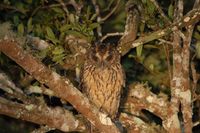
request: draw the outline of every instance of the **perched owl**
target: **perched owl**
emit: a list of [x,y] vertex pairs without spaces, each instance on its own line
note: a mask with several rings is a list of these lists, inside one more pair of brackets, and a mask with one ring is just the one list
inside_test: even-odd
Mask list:
[[87,55],[87,58],[83,66],[81,74],[81,84],[83,92],[84,93],[85,93],[91,102],[104,112],[108,113],[108,114],[111,118],[115,118],[118,111],[118,109],[120,101],[121,90],[125,83],[124,80],[124,73],[122,67],[120,63],[120,54],[116,48],[110,44],[95,44],[89,51]]

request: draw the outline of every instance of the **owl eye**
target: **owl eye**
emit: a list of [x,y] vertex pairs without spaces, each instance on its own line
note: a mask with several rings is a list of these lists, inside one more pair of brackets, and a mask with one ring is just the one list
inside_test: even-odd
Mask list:
[[110,55],[106,58],[107,61],[111,61],[113,57],[114,56]]
[[98,61],[98,57],[96,55],[92,55],[92,59],[95,61]]

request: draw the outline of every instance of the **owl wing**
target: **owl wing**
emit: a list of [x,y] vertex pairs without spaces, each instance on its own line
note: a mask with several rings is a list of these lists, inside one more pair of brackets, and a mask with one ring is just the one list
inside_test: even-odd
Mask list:
[[80,76],[80,80],[79,87],[82,93],[86,95],[88,95],[87,92],[86,88],[87,90],[87,83],[86,85],[84,74],[86,70],[85,69],[85,64],[83,64],[82,68],[81,66]]
[[79,87],[82,92],[83,92],[83,88],[85,88],[83,75],[84,71],[84,64],[83,64],[80,71],[80,80]]

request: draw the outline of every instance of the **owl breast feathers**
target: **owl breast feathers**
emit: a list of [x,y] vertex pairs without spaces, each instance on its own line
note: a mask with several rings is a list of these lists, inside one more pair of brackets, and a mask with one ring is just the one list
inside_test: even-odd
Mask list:
[[116,48],[109,44],[108,45],[104,44],[96,44],[95,46],[90,49],[87,55],[87,58],[82,69],[81,76],[81,83],[82,89],[83,91],[92,103],[96,105],[97,107],[107,113],[108,113],[111,118],[115,118],[118,111],[122,87],[124,86],[124,73],[122,67],[120,63],[120,55]]

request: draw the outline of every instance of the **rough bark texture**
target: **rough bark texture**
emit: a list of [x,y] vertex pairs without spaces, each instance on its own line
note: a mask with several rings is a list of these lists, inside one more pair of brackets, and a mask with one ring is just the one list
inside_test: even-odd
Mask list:
[[[170,69],[171,81],[171,100],[165,97],[161,97],[151,92],[147,86],[140,84],[133,86],[129,86],[130,91],[125,104],[131,116],[123,112],[120,116],[120,122],[126,127],[128,132],[132,132],[136,133],[152,131],[154,133],[158,131],[153,127],[138,117],[140,112],[144,109],[154,114],[162,119],[162,132],[177,133],[181,133],[183,128],[185,133],[192,133],[192,101],[193,103],[190,77],[190,44],[194,26],[200,19],[200,5],[199,0],[196,0],[193,9],[184,16],[183,15],[183,0],[176,1],[173,22],[171,22],[163,12],[162,9],[155,0],[150,0],[155,6],[168,25],[167,27],[158,30],[137,38],[136,40],[138,28],[139,12],[135,7],[135,5],[130,3],[127,7],[127,19],[124,33],[119,43],[118,48],[123,56],[131,49],[167,35],[171,34],[172,40],[173,48],[173,63],[172,76]],[[2,52],[14,61],[41,83],[49,87],[53,92],[51,94],[71,103],[77,111],[78,111],[102,132],[106,132],[118,133],[120,131],[106,114],[100,112],[95,106],[91,105],[88,99],[67,79],[59,75],[47,67],[34,57],[21,48],[18,43],[7,37],[7,39],[0,39],[0,52]],[[84,130],[85,126],[83,125],[81,120],[77,119],[69,112],[62,109],[50,108],[42,104],[38,105],[38,101],[23,95],[21,91],[13,91],[7,88],[3,88],[2,90],[9,94],[8,96],[16,98],[21,101],[23,101],[23,104],[0,98],[0,114],[2,114],[40,124],[45,124],[51,127],[65,131]],[[68,36],[67,41],[73,40],[71,44],[73,47],[77,47],[72,56],[70,56],[63,67],[69,68],[75,68],[76,65],[83,62],[84,55],[90,44],[85,41],[81,41],[76,38]],[[96,13],[100,15],[99,9],[96,0],[92,0],[93,3],[96,8]],[[198,81],[195,76],[194,65],[193,67],[193,81],[196,85]],[[106,19],[117,9],[115,7],[107,16],[102,19]],[[182,113],[183,122],[179,120],[178,112]],[[101,27],[98,30],[99,35],[101,35]],[[87,47],[80,48],[80,44],[82,44]],[[118,0],[116,6],[120,3]],[[75,56],[77,52],[79,56]],[[77,57],[77,61],[73,59]],[[169,60],[168,65],[171,65]],[[76,45],[73,44],[77,41]],[[102,18],[99,15],[98,18]]]
[[44,124],[49,126],[50,127],[58,129],[65,132],[70,131],[84,131],[85,129],[85,127],[81,121],[75,119],[73,115],[68,111],[58,107],[56,108],[50,108],[44,105],[40,105],[28,104],[23,104],[15,103],[5,99],[1,98],[0,99],[0,114],[2,114],[18,119],[20,119],[28,121],[42,125]]
[[64,100],[68,101],[69,102],[81,113],[95,126],[100,130],[104,132],[119,132],[119,131],[116,126],[112,123],[111,119],[104,114],[99,112],[97,108],[94,106],[90,105],[89,100],[85,97],[83,95],[79,90],[75,88],[69,80],[62,77],[45,66],[38,60],[32,56],[28,54],[23,50],[20,47],[17,43],[9,40],[1,40],[0,43],[0,51],[1,51],[17,63],[36,79],[40,82],[47,85],[49,88],[53,90],[55,94]]

